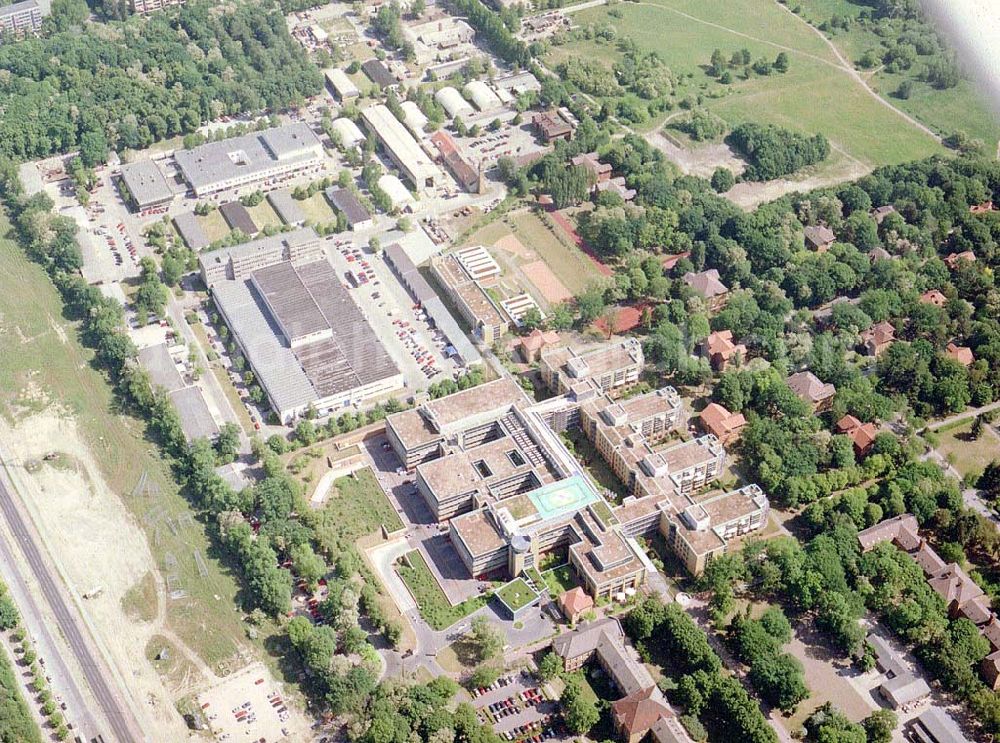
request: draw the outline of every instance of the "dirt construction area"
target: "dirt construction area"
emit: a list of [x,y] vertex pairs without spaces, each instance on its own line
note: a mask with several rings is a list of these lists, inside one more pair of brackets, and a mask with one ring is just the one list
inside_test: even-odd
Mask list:
[[[157,740],[169,741],[187,740],[190,734],[174,706],[175,699],[219,682],[219,678],[165,623],[167,591],[148,546],[144,532],[104,480],[92,453],[82,441],[73,418],[50,407],[23,417],[13,428],[0,416],[0,443],[21,473],[17,485],[50,551],[83,609],[95,638],[112,664],[146,731],[157,731]],[[173,672],[162,678],[148,658],[148,648],[168,644],[175,656],[172,663]],[[264,677],[270,689],[276,686],[270,674],[261,666],[254,677]],[[298,718],[284,725],[297,730],[308,729],[304,719]],[[149,584],[149,591],[136,592],[137,585]],[[140,605],[136,606],[136,595],[143,597]]]
[[98,596],[83,601],[90,626],[96,629],[96,639],[114,664],[133,700],[135,713],[146,718],[146,729],[162,729],[172,741],[186,737],[182,722],[174,710],[171,696],[154,669],[145,660],[144,651],[154,625],[135,623],[122,610],[122,597],[143,575],[155,567],[142,532],[134,523],[118,498],[105,485],[95,461],[79,437],[72,419],[49,410],[25,417],[14,429],[0,421],[0,443],[22,467],[21,493],[49,548],[69,583],[77,597],[101,589]]

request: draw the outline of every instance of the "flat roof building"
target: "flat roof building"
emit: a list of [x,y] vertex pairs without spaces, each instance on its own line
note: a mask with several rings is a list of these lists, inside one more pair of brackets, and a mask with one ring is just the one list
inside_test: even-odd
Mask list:
[[214,300],[279,419],[286,425],[312,408],[321,416],[400,389],[404,383],[402,375],[326,259],[297,265],[287,260],[255,269],[242,278],[217,282],[212,289]]
[[219,141],[206,143],[189,150],[177,150],[173,155],[183,176],[196,196],[200,197],[231,189],[237,190],[319,167],[324,157],[323,145],[306,123],[293,123]]
[[343,102],[356,98],[360,95],[360,91],[353,81],[349,78],[345,71],[339,68],[331,68],[324,71],[327,84],[334,96],[338,101]]
[[472,329],[473,336],[486,344],[491,344],[502,336],[510,327],[507,318],[495,304],[480,283],[472,279],[462,266],[455,254],[434,258],[431,262],[432,272],[462,316]]
[[418,192],[433,186],[440,175],[440,171],[408,131],[385,105],[379,104],[367,108],[362,111],[362,117],[369,130],[378,138],[386,152],[403,174],[415,187]]
[[131,0],[132,11],[137,14],[146,14],[158,11],[168,7],[183,5],[186,0]]
[[174,193],[160,169],[154,161],[148,159],[145,159],[121,165],[121,178],[130,196],[133,207],[137,210],[143,210],[169,203],[174,197]]
[[329,187],[324,192],[328,201],[337,212],[343,214],[349,229],[354,230],[368,229],[374,225],[372,216],[351,189],[339,187]]
[[548,349],[541,354],[540,373],[546,386],[558,394],[564,394],[579,382],[592,379],[601,389],[606,391],[637,383],[644,364],[641,344],[636,338],[628,338],[579,351],[566,347]]
[[188,248],[194,251],[199,251],[208,246],[210,242],[207,234],[202,227],[198,218],[193,212],[184,212],[174,217],[173,221],[176,228],[181,237]]
[[284,261],[297,265],[318,261],[324,257],[323,248],[317,234],[309,227],[262,238],[238,245],[226,247],[199,255],[199,262],[204,283],[210,288],[220,281],[246,279],[252,271]]
[[34,33],[40,30],[43,16],[42,8],[36,0],[26,0],[0,7],[0,33],[21,37],[28,33]]
[[303,226],[306,221],[306,216],[299,204],[288,189],[280,189],[267,193],[267,200],[284,224],[299,227]]

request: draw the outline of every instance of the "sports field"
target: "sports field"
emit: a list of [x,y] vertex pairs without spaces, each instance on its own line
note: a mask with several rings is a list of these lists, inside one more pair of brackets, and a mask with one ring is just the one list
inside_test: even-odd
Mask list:
[[[591,8],[572,15],[575,24],[615,27],[618,37],[632,38],[642,51],[657,52],[680,81],[677,98],[702,96],[702,104],[734,124],[749,120],[780,125],[806,134],[821,132],[840,150],[869,167],[923,157],[942,150],[937,141],[870,93],[813,28],[772,0],[645,0]],[[744,80],[739,72],[731,85],[724,85],[707,76],[705,70],[712,53],[718,47],[727,57],[737,50],[747,48],[754,59],[773,60],[779,52],[785,52],[791,61],[789,71]],[[560,61],[582,57],[612,61],[621,58],[614,44],[576,41],[553,48],[546,61],[554,66]]]

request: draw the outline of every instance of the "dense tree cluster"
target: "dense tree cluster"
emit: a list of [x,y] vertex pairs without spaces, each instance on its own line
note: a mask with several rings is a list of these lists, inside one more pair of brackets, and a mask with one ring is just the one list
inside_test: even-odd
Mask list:
[[750,667],[749,679],[764,701],[786,712],[792,712],[798,704],[809,696],[801,664],[790,654],[782,652],[782,646],[791,639],[791,627],[781,608],[771,607],[757,620],[745,615],[737,616],[730,625],[730,641],[740,659]]
[[793,173],[804,167],[821,162],[829,156],[830,146],[825,136],[819,134],[809,137],[772,125],[766,125],[749,122],[735,126],[727,140],[749,163],[742,176],[748,180],[769,180]]
[[321,74],[308,60],[300,45],[290,37],[282,13],[254,2],[221,9],[209,2],[188,3],[177,13],[138,16],[104,27],[96,24],[0,46],[0,102],[5,112],[0,123],[0,153],[17,159],[38,158],[79,148],[85,166],[103,162],[109,148],[143,148],[161,139],[192,132],[205,121],[228,115],[265,109],[279,110],[321,90]]
[[721,674],[722,662],[709,644],[705,634],[677,604],[664,605],[658,597],[651,596],[639,604],[625,619],[625,629],[641,653],[658,661],[676,682],[676,688],[671,692],[672,698],[686,713],[700,722],[708,732],[711,739],[748,741],[755,743],[774,743],[777,739],[758,706],[735,677]]

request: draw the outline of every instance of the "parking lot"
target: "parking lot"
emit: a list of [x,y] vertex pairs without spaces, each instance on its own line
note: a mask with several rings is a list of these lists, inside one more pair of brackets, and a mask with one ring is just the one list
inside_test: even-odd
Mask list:
[[472,693],[479,720],[484,725],[491,725],[497,734],[506,740],[536,743],[558,737],[561,729],[561,720],[558,714],[558,702],[544,698],[536,678],[524,672],[502,676],[492,687],[484,689],[474,689]]
[[372,254],[369,249],[343,237],[327,241],[330,260],[366,318],[405,377],[407,388],[413,393],[427,388],[430,383],[448,377],[453,377],[461,370],[457,363],[445,355],[447,342],[443,335],[429,325],[426,315],[413,302],[412,298],[380,256]]

